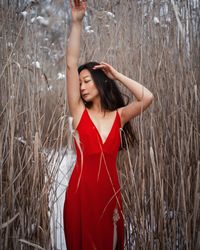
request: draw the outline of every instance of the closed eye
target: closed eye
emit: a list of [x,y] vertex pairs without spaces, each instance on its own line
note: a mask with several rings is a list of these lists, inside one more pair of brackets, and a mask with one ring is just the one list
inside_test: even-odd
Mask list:
[[[84,83],[86,83],[86,84],[90,82],[92,80],[85,80]],[[80,82],[80,87],[82,84],[82,82]]]

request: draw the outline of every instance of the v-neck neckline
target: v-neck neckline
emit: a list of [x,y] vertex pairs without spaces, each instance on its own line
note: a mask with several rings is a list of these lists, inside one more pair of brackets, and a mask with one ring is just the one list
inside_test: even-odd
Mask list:
[[98,129],[97,128],[90,115],[86,107],[86,111],[89,118],[97,133],[101,141],[102,145],[105,145],[112,131],[117,118],[117,109],[116,112],[115,117],[110,130],[107,136],[106,137],[105,141],[104,142],[100,134]]

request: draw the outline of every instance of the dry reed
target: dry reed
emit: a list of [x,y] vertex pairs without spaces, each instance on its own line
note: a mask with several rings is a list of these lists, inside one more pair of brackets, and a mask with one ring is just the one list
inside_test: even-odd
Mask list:
[[[97,1],[90,0],[88,11],[89,15],[84,25],[91,25],[91,32],[83,32],[81,62],[92,60],[107,61],[120,71],[144,84],[154,93],[155,99],[151,108],[133,121],[139,144],[125,152],[120,153],[118,163],[123,199],[126,228],[126,249],[179,249],[196,250],[200,248],[200,135],[199,74],[200,62],[199,58],[200,46],[198,24],[200,9],[198,1],[135,1],[127,0]],[[54,76],[58,67],[64,69],[64,61],[52,69],[49,62],[40,49],[41,41],[36,39],[36,28],[31,28],[27,25],[26,20],[21,17],[9,6],[0,9],[1,24],[0,29],[1,34],[0,109],[0,153],[1,157],[0,180],[0,249],[52,249],[53,245],[51,241],[50,220],[53,212],[49,202],[49,197],[60,162],[52,165],[52,158],[48,158],[46,152],[51,148],[55,152],[59,151],[65,146],[67,129],[66,122],[67,111],[64,95],[64,84],[57,86]],[[45,67],[39,69],[30,63],[27,53],[36,61],[39,57]],[[54,80],[55,91],[47,91]],[[120,85],[123,92],[129,92]],[[106,11],[113,12],[114,16]]]

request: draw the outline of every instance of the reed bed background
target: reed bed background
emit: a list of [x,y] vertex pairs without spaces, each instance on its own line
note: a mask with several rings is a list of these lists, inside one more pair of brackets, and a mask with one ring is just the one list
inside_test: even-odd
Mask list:
[[[134,120],[133,124],[138,141],[134,148],[129,148],[128,152],[120,152],[118,163],[119,176],[122,187],[126,233],[126,249],[200,249],[200,107],[199,98],[200,62],[199,17],[200,9],[198,1],[160,1],[135,1],[127,0],[97,1],[89,0],[88,5],[88,13],[84,22],[80,63],[91,60],[106,61],[125,74],[142,83],[153,92],[155,99],[150,109]],[[69,115],[65,92],[65,81],[58,72],[65,73],[65,49],[69,28],[69,11],[68,2],[58,1],[1,1],[0,14],[1,63],[0,68],[0,165],[0,249],[56,249],[55,231],[52,233],[51,221],[54,215],[54,205],[58,200],[55,189],[55,183],[63,153],[71,151],[71,137],[68,122]],[[34,17],[43,15],[49,23],[29,21]],[[21,11],[27,11],[28,15],[24,17]],[[123,92],[128,93],[126,89],[119,84]]]

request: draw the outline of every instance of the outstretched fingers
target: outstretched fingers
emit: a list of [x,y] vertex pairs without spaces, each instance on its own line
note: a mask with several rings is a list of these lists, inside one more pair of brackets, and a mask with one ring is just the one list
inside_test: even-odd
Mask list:
[[75,18],[79,17],[77,18],[81,20],[82,20],[82,18],[80,19],[80,15],[84,13],[85,13],[87,5],[87,1],[85,0],[70,0],[70,5],[72,12],[72,16],[76,17]]
[[84,4],[88,1],[86,0],[70,0],[70,6],[73,7],[79,7],[83,5],[86,5]]

